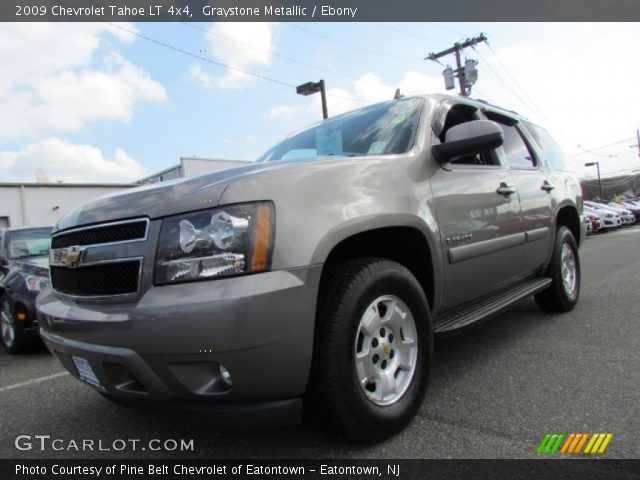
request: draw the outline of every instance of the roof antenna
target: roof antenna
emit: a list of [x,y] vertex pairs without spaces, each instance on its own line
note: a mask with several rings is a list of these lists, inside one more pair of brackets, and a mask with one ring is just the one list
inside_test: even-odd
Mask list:
[[394,99],[395,100],[397,100],[404,97],[405,96],[400,93],[400,88],[397,88],[395,92]]

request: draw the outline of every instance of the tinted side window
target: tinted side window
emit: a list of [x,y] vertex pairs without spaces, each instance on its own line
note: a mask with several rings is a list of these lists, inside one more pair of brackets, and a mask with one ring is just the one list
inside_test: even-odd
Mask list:
[[530,134],[543,157],[549,165],[558,170],[571,171],[571,169],[568,165],[566,158],[560,147],[550,134],[543,129],[534,125],[525,122],[525,127]]
[[504,134],[504,142],[501,148],[504,156],[504,160],[508,166],[518,168],[535,168],[537,164],[535,157],[524,139],[517,126],[518,121],[506,115],[488,110],[485,114],[487,118],[499,124],[503,130]]
[[504,143],[502,147],[506,157],[507,165],[514,167],[535,167],[535,162],[516,126],[501,125],[504,132]]

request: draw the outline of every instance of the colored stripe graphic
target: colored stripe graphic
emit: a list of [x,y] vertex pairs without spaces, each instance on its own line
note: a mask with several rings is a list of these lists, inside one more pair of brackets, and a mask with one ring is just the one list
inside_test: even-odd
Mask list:
[[569,454],[599,454],[604,453],[613,436],[613,433],[570,433],[566,434],[562,433],[547,433],[537,448],[537,454],[552,454],[556,453]]
[[566,434],[560,433],[549,433],[544,437],[537,450],[537,453],[555,453],[560,446]]
[[582,434],[582,437],[577,446],[576,445],[575,453],[580,453],[584,444],[589,436],[588,432],[584,434]]

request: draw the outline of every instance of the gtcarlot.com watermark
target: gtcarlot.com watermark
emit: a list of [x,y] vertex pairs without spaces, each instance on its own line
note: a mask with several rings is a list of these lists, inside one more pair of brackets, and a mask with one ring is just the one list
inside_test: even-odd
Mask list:
[[194,439],[156,439],[144,440],[137,438],[115,439],[111,440],[86,438],[80,439],[70,439],[56,438],[49,435],[32,435],[25,434],[15,437],[14,444],[16,449],[22,451],[62,451],[95,452],[147,451],[185,452],[194,450]]

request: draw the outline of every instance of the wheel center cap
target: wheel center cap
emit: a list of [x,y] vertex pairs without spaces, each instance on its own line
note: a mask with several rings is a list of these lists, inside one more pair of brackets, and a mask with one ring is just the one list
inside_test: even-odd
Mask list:
[[389,346],[385,341],[382,345],[382,347],[384,354],[388,356],[389,354]]

